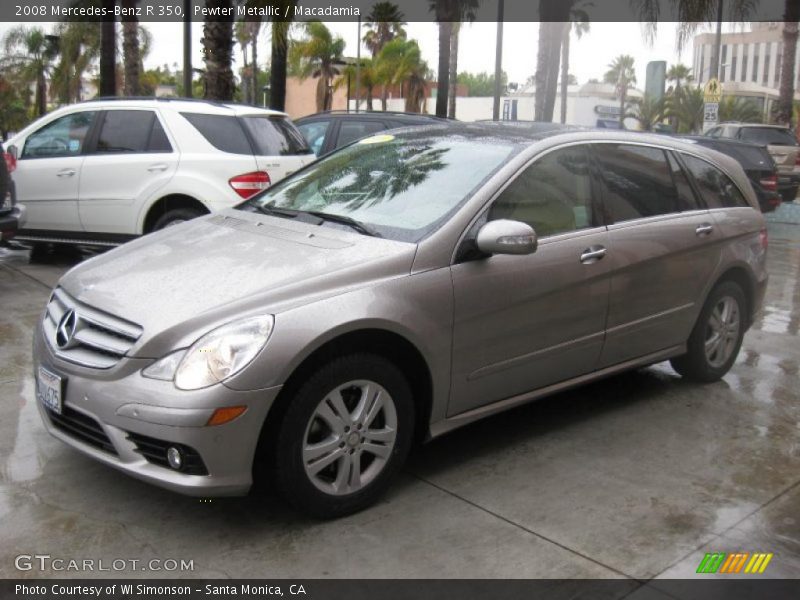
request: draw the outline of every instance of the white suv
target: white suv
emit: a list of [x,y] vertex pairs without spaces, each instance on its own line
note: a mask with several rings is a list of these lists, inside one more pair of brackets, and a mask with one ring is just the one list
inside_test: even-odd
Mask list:
[[302,136],[284,113],[246,106],[198,100],[150,99],[102,99],[69,106],[53,112],[24,129],[6,144],[7,150],[19,158],[14,176],[18,202],[27,207],[27,220],[17,239],[38,242],[66,242],[110,245],[241,202],[315,159]]

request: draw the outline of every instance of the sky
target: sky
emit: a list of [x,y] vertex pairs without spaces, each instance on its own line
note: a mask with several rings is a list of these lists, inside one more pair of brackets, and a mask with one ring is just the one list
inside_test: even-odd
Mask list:
[[[570,70],[582,84],[593,78],[601,79],[612,59],[621,54],[634,55],[639,88],[644,86],[646,64],[652,60],[666,60],[668,64],[682,62],[691,66],[691,45],[680,56],[675,49],[675,23],[660,23],[653,44],[646,43],[643,25],[633,22],[618,23],[592,23],[590,32],[578,40],[573,36],[571,47]],[[535,71],[539,23],[505,23],[504,28],[503,69],[508,73],[509,81],[523,84]],[[480,72],[493,72],[496,34],[496,23],[482,22],[462,26],[459,50],[459,71]],[[153,48],[144,63],[147,68],[176,63],[180,69],[182,61],[182,23],[145,23],[153,35]],[[438,56],[438,33],[436,23],[411,22],[407,28],[409,37],[417,40],[428,65],[435,72]],[[356,23],[327,23],[328,27],[346,40],[345,55],[356,56],[358,35]],[[193,64],[201,67],[202,59],[200,43],[202,23],[193,23]],[[260,64],[269,57],[269,28],[266,23],[259,39]],[[0,23],[0,36],[16,24]],[[240,64],[241,54],[237,45],[234,49],[235,60]],[[41,24],[46,29],[51,29],[51,24]],[[362,48],[362,55],[368,55],[367,49]]]

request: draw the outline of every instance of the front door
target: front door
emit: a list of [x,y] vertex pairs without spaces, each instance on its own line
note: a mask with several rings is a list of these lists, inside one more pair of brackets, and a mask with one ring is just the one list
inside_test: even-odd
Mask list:
[[495,199],[483,219],[508,219],[530,223],[540,238],[538,251],[526,256],[496,255],[465,260],[452,266],[455,306],[453,345],[452,395],[448,410],[450,416],[493,402],[587,373],[595,368],[602,349],[609,292],[608,235],[600,220],[587,150],[580,145],[552,151],[525,168]]

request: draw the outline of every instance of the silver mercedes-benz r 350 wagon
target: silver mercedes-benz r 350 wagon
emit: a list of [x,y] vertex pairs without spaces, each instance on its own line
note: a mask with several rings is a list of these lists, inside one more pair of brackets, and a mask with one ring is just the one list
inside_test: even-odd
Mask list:
[[619,372],[669,359],[680,375],[699,382],[717,381],[729,370],[765,293],[767,235],[752,188],[740,166],[724,155],[665,137],[634,133],[527,126],[444,124],[373,135],[327,156],[239,206],[152,234],[82,263],[65,275],[53,292],[35,333],[34,354],[38,406],[49,433],[85,454],[136,477],[179,492],[201,496],[245,494],[258,477],[300,509],[325,518],[352,513],[376,501],[399,470],[414,440],[429,439],[481,418],[558,391]]

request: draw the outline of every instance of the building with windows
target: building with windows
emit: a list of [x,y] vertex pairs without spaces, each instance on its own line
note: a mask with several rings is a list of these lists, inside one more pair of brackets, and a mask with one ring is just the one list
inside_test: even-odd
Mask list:
[[[723,86],[724,94],[749,99],[758,105],[766,117],[771,114],[773,103],[777,101],[780,82],[783,53],[782,33],[783,23],[779,22],[752,23],[750,31],[740,31],[722,34],[720,54],[720,68],[719,79]],[[715,33],[703,33],[694,37],[692,72],[696,82],[703,85],[712,77]],[[800,69],[796,68],[795,97],[800,100]],[[800,43],[795,58],[795,66],[800,60]]]

